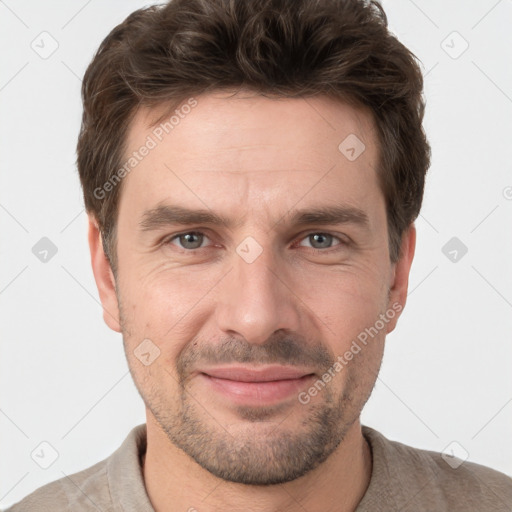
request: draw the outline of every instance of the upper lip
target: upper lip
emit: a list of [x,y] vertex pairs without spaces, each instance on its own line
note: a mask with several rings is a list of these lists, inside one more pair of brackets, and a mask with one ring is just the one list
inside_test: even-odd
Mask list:
[[313,373],[313,372],[295,367],[287,366],[274,366],[254,367],[232,366],[226,367],[217,367],[209,369],[204,369],[200,372],[212,377],[244,382],[263,382],[280,380],[297,379]]

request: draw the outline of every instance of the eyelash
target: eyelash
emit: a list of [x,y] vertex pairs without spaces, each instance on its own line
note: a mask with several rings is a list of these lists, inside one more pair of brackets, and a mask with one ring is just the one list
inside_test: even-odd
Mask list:
[[[322,231],[312,231],[303,235],[299,240],[299,242],[313,235],[321,234],[322,235],[328,235],[336,239],[339,243],[333,246],[324,249],[320,248],[309,247],[310,250],[317,252],[327,253],[340,248],[341,247],[345,247],[350,245],[350,241],[342,239],[341,237],[331,233]],[[189,234],[202,235],[209,239],[208,235],[201,231],[188,231],[179,233],[168,238],[163,241],[163,245],[176,245],[171,243],[174,241],[185,235]],[[208,248],[206,247],[201,247],[194,249],[187,249],[182,247],[176,246],[185,252],[189,253],[193,253]]]

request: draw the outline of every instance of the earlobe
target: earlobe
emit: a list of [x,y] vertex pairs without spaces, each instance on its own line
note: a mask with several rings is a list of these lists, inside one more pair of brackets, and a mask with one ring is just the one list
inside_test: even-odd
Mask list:
[[89,214],[89,222],[88,239],[91,256],[91,263],[94,276],[103,308],[103,317],[106,324],[113,330],[117,332],[121,332],[119,316],[119,307],[116,292],[116,284],[110,263],[105,255],[100,231],[96,220],[92,214]]
[[415,251],[416,241],[416,231],[414,223],[412,223],[402,236],[400,259],[394,265],[391,275],[391,280],[389,290],[388,308],[393,310],[397,313],[394,317],[388,324],[387,333],[389,333],[395,328],[399,317],[405,306],[407,298],[409,276]]

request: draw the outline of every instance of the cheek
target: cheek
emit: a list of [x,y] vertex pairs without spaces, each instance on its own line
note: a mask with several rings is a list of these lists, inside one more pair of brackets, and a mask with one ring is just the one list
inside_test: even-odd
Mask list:
[[321,329],[330,338],[334,338],[343,344],[347,339],[357,335],[360,331],[374,323],[385,306],[387,301],[387,284],[384,279],[383,269],[360,264],[351,266],[339,267],[330,269],[322,268],[297,273],[290,287],[322,323],[320,325]]
[[196,279],[193,272],[154,271],[141,278],[134,275],[123,278],[119,291],[122,308],[123,326],[123,335],[128,350],[133,352],[143,340],[148,339],[156,345],[160,351],[158,362],[169,369],[174,368],[176,357],[197,333],[197,329],[207,317],[206,307],[208,302],[205,298],[216,281],[205,275],[200,279]]

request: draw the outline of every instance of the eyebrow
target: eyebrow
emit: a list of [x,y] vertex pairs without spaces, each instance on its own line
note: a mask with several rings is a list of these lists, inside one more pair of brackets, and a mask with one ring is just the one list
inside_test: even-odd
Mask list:
[[[155,208],[147,210],[143,213],[139,226],[142,231],[154,231],[172,225],[190,225],[205,224],[223,226],[229,229],[239,227],[243,224],[245,217],[240,217],[236,219],[230,219],[206,209],[195,210],[180,206],[160,205]],[[296,210],[287,223],[293,226],[333,224],[353,224],[365,228],[370,228],[369,216],[363,210],[350,206],[328,206],[316,208],[309,208]],[[274,225],[282,221],[287,215],[278,220]]]
[[240,219],[235,222],[227,218],[217,214],[209,210],[195,210],[179,206],[174,206],[160,205],[155,208],[145,211],[139,224],[142,231],[153,231],[171,225],[189,225],[200,224],[221,225],[230,228],[240,225],[243,219]]
[[317,225],[322,224],[354,224],[366,228],[370,228],[370,223],[368,215],[362,210],[358,208],[350,206],[330,206],[311,209],[298,210],[290,219],[290,224],[298,226],[309,224]]

